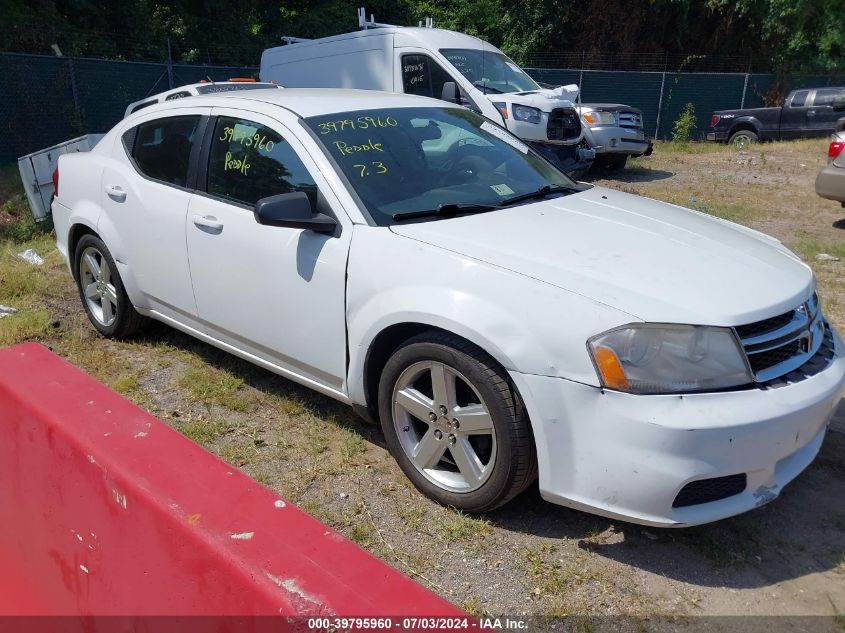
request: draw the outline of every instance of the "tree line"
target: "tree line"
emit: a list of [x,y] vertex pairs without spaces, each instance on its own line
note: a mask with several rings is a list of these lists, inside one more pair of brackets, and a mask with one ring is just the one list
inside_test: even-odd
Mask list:
[[495,44],[521,63],[534,56],[577,52],[587,56],[599,53],[626,56],[727,56],[746,59],[759,70],[787,72],[842,72],[845,53],[845,2],[841,0],[603,0],[586,4],[565,0],[267,0],[137,0],[130,2],[79,0],[0,0],[0,12],[5,27],[0,30],[0,50],[137,60],[257,65],[263,49],[278,44],[282,35],[314,38],[357,29],[357,7],[363,6],[381,22],[410,25],[432,16],[436,26],[474,34]]

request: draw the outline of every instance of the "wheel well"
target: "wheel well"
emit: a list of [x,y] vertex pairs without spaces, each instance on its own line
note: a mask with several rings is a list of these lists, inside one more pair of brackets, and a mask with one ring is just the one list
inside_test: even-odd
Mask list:
[[76,247],[80,240],[84,235],[89,234],[99,237],[95,231],[89,227],[83,224],[75,224],[70,228],[68,239],[68,257],[71,262],[71,271],[74,279],[76,279],[76,271],[73,262]]
[[379,378],[382,371],[391,355],[407,340],[425,331],[435,331],[439,329],[429,325],[420,323],[402,323],[393,325],[380,332],[370,346],[365,360],[364,375],[364,387],[367,400],[367,408],[371,416],[377,420]]
[[732,127],[728,136],[728,139],[736,133],[744,130],[752,132],[757,135],[757,130],[755,126],[748,122],[741,122]]

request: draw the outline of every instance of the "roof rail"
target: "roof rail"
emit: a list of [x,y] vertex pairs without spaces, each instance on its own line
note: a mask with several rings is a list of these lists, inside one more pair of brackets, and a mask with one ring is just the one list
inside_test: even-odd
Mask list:
[[301,38],[293,36],[284,36],[280,38],[284,44],[287,45],[304,42],[313,41],[309,38]]
[[358,17],[359,27],[363,30],[374,28],[394,28],[396,25],[381,23],[376,23],[375,20],[374,15],[371,14],[369,22],[366,17],[366,8],[361,6],[358,10]]

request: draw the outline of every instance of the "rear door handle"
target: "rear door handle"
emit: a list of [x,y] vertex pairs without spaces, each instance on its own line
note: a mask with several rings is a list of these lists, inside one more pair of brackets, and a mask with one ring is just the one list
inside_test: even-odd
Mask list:
[[205,216],[197,214],[193,214],[192,220],[195,225],[199,227],[218,231],[222,230],[224,226],[222,222],[217,221],[217,219],[212,216]]
[[817,113],[813,110],[809,110],[807,113],[807,116],[815,116],[816,114]]
[[116,185],[106,185],[104,189],[108,196],[116,201],[121,202],[125,201],[126,197],[126,193],[120,186]]

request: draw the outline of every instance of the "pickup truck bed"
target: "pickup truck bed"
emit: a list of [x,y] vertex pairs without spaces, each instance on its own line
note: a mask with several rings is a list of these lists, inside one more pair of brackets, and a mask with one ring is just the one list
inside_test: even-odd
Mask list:
[[845,114],[845,88],[839,87],[794,90],[788,94],[783,106],[779,107],[715,111],[711,118],[711,128],[706,137],[708,141],[734,142],[738,139],[755,140],[783,140],[796,138],[828,135],[834,131],[837,119]]

